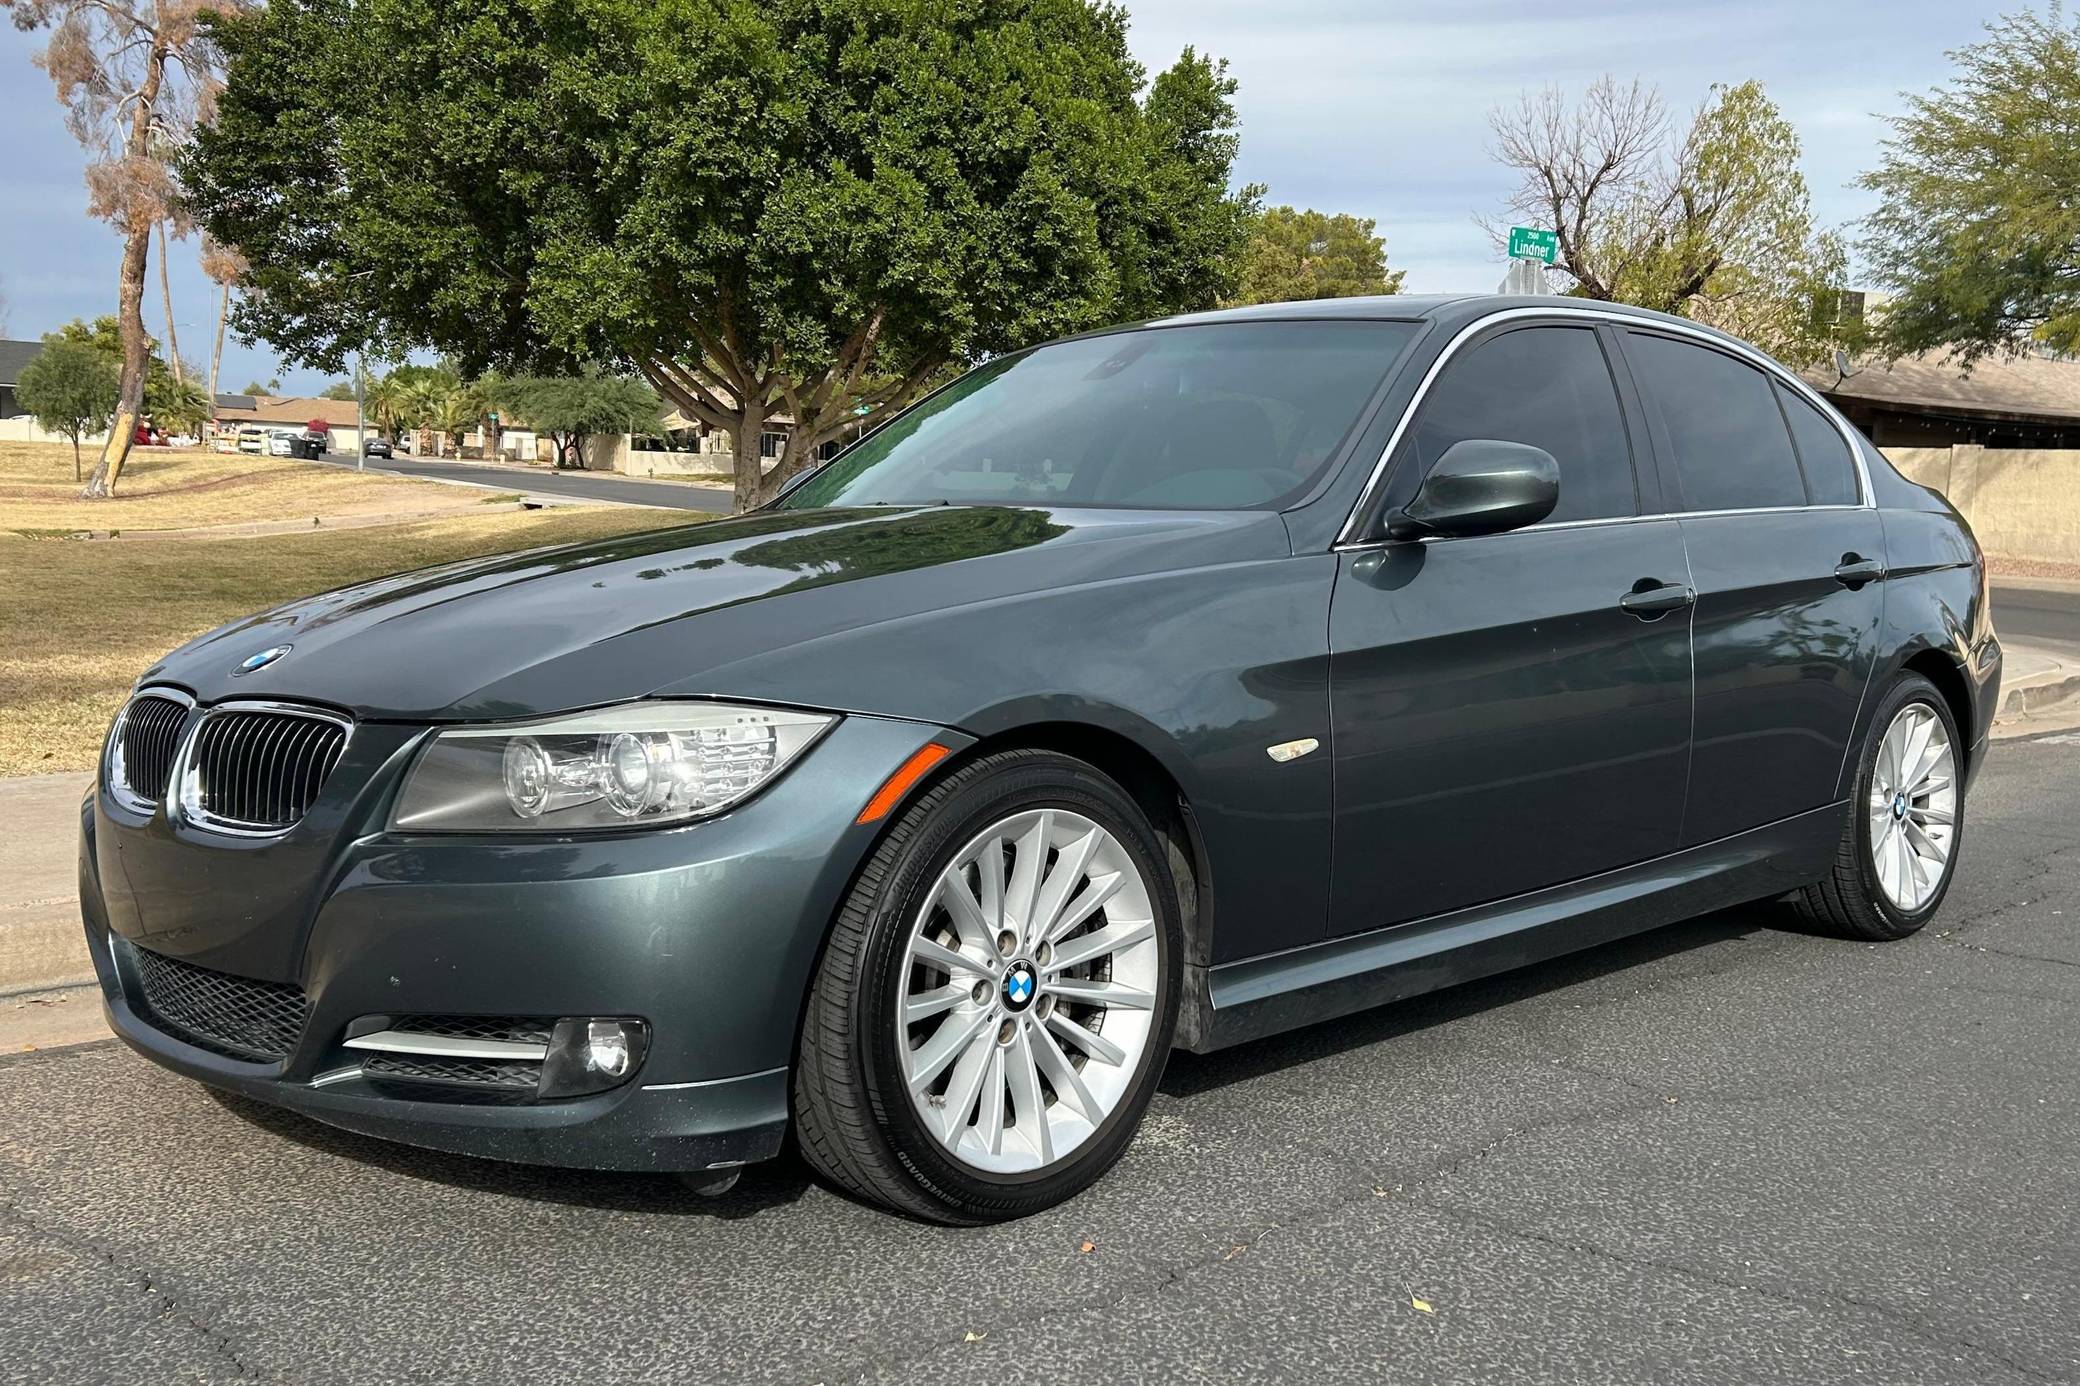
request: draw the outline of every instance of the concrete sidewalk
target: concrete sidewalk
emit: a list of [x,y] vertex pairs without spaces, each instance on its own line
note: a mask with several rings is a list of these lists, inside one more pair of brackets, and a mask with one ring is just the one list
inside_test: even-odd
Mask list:
[[77,881],[78,809],[93,779],[89,772],[0,778],[0,994],[90,980],[93,974],[80,931]]

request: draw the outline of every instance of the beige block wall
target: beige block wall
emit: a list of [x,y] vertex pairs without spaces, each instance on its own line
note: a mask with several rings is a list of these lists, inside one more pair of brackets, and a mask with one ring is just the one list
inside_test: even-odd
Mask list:
[[2080,450],[1998,449],[1962,445],[1949,448],[1885,449],[1885,455],[1909,479],[1939,491],[1966,517],[1984,551],[1995,556],[2080,563]]

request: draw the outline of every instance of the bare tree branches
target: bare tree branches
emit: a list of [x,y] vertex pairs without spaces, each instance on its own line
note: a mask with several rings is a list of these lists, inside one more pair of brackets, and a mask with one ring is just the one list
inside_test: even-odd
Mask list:
[[[1571,106],[1557,87],[1530,94],[1491,114],[1495,156],[1521,176],[1505,207],[1513,219],[1553,229],[1559,238],[1556,265],[1588,297],[1625,302],[1717,322],[1797,360],[1816,355],[1825,345],[1814,333],[1813,295],[1841,266],[1839,242],[1814,231],[1796,134],[1756,82],[1714,87],[1678,134],[1657,92],[1636,80],[1624,85],[1607,75]],[[1483,222],[1499,243],[1504,227]]]

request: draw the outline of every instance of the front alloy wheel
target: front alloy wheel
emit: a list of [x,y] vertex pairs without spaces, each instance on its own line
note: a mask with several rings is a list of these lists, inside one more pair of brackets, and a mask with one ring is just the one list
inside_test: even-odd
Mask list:
[[805,1157],[827,1178],[854,1193],[934,1221],[974,1223],[1024,1216],[1068,1198],[1098,1178],[1124,1152],[1160,1077],[1174,1029],[1183,945],[1178,898],[1162,842],[1135,801],[1093,766],[1052,752],[1015,750],[985,755],[947,775],[900,816],[870,857],[834,926],[811,992],[794,1084],[796,1131]]
[[962,1164],[994,1173],[1025,1173],[1046,1167],[1080,1147],[1117,1108],[1148,1047],[1159,976],[1158,942],[1148,882],[1117,838],[1093,820],[1063,808],[1016,813],[992,825],[963,847],[941,873],[910,932],[895,1025],[908,1096],[918,1117]]

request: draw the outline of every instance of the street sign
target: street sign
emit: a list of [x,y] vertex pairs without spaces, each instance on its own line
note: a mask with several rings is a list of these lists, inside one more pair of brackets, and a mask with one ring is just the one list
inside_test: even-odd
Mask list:
[[1557,255],[1557,234],[1553,231],[1521,226],[1511,227],[1508,243],[1508,255],[1513,259],[1534,259],[1546,264],[1554,263]]

